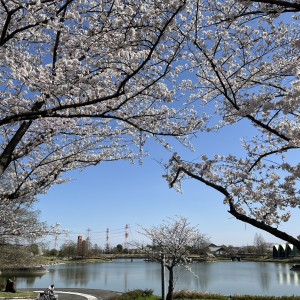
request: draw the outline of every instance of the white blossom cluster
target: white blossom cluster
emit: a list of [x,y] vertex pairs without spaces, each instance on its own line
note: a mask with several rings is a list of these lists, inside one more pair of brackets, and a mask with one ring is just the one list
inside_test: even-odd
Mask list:
[[44,223],[40,222],[38,218],[38,212],[31,212],[31,205],[24,200],[24,204],[20,203],[16,203],[13,201],[8,200],[6,201],[1,201],[0,204],[1,215],[0,238],[1,244],[17,243],[22,245],[26,244],[27,240],[31,240],[49,233],[48,226]]
[[149,238],[153,243],[155,250],[148,253],[151,257],[153,259],[157,261],[161,261],[161,255],[164,254],[164,263],[167,268],[172,268],[177,265],[184,264],[189,262],[189,257],[188,259],[190,248],[193,247],[199,240],[200,233],[198,229],[189,223],[186,217],[178,216],[176,218],[165,221],[160,225],[149,228],[143,228],[142,234]]
[[[291,208],[300,208],[299,174],[299,159],[294,159],[295,155],[299,156],[300,138],[300,117],[299,82],[300,54],[299,47],[300,35],[299,16],[300,8],[299,1],[277,1],[275,5],[272,1],[243,1],[225,0],[223,1],[200,1],[190,2],[189,15],[183,33],[189,43],[183,56],[185,61],[185,70],[195,75],[191,79],[182,81],[178,86],[182,90],[189,91],[189,100],[197,109],[205,112],[209,117],[203,125],[203,130],[220,132],[225,127],[248,123],[252,128],[247,132],[241,132],[241,137],[245,137],[241,145],[240,155],[221,155],[222,145],[216,155],[209,157],[204,154],[198,162],[191,162],[178,153],[174,155],[167,166],[168,172],[166,177],[170,185],[180,190],[182,181],[187,177],[191,177],[217,190],[225,196],[225,203],[236,217],[282,238],[288,238],[277,230],[279,223],[289,221]],[[290,242],[299,243],[296,239],[288,237]]]
[[[196,0],[113,0],[67,0],[13,1],[9,0],[0,2],[0,130],[1,134],[0,175],[0,203],[14,202],[13,213],[20,207],[29,207],[38,194],[45,193],[54,183],[62,183],[61,174],[69,170],[121,159],[133,160],[144,155],[143,145],[151,136],[170,150],[166,136],[173,136],[185,145],[189,145],[190,134],[199,131],[217,131],[246,121],[254,127],[242,143],[241,156],[228,155],[204,156],[198,163],[185,161],[178,153],[170,160],[168,178],[170,184],[179,186],[186,176],[192,177],[223,193],[230,212],[237,217],[278,235],[272,226],[289,219],[289,208],[299,207],[299,163],[292,160],[289,154],[297,152],[300,146],[299,129],[300,60],[299,1],[272,1]],[[7,213],[0,213],[0,227],[2,218],[7,222]]]
[[[55,183],[62,183],[61,174],[69,170],[97,164],[103,161],[111,161],[125,159],[133,161],[136,157],[144,155],[143,146],[148,137],[157,136],[164,142],[163,136],[174,136],[184,144],[188,142],[187,136],[196,130],[200,123],[194,110],[186,106],[179,106],[174,103],[176,96],[173,85],[168,78],[172,68],[172,64],[178,60],[180,48],[185,41],[177,29],[180,21],[179,15],[185,6],[185,0],[145,0],[65,0],[14,1],[10,0],[0,2],[0,177],[0,204],[11,203],[8,208],[0,210],[0,226],[8,221],[19,223],[13,215],[18,213],[19,206],[30,209],[30,205],[38,194],[45,193]],[[15,226],[21,234],[19,225],[11,226],[13,236]],[[24,232],[30,228],[23,222]]]

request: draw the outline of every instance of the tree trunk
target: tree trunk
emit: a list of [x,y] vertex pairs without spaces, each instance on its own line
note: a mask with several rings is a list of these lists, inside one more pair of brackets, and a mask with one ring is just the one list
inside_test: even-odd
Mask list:
[[169,267],[167,267],[169,272],[169,276],[168,291],[167,295],[166,300],[173,300],[174,283],[174,279],[173,266]]

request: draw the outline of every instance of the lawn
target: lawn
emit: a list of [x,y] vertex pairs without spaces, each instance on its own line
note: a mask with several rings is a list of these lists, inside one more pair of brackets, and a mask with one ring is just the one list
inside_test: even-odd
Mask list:
[[0,299],[4,298],[5,299],[21,298],[26,299],[36,299],[38,293],[29,291],[22,291],[14,293],[4,292],[0,292]]
[[[174,293],[173,300],[233,300],[300,300],[300,296],[284,296],[280,297],[270,296],[262,296],[240,295],[233,295],[229,298],[223,295],[215,294],[202,293],[190,291],[179,291]],[[158,300],[162,298],[154,295],[152,290],[133,290],[113,297],[108,300]]]

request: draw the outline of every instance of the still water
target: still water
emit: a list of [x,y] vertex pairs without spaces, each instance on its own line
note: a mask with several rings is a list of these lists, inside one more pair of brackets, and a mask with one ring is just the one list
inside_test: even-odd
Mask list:
[[[290,270],[291,264],[248,262],[199,262],[192,264],[192,272],[186,270],[180,267],[176,268],[177,278],[175,290],[187,289],[191,290],[229,295],[239,294],[262,295],[274,295],[278,296],[287,295],[300,295],[300,273]],[[17,288],[44,288],[54,282],[56,289],[63,288],[86,288],[110,290],[122,292],[135,289],[153,289],[156,295],[160,295],[161,291],[161,268],[159,264],[140,260],[132,260],[121,259],[110,262],[100,263],[85,263],[69,264],[46,267],[50,271],[42,276],[19,277],[15,278]]]

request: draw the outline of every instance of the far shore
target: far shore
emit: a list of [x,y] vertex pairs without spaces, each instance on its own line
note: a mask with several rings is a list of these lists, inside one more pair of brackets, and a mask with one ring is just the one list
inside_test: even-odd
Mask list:
[[3,275],[7,275],[14,274],[12,275],[30,274],[44,274],[48,272],[50,272],[43,266],[38,266],[34,267],[23,267],[9,268],[5,268],[1,270],[0,269],[0,274]]
[[[300,264],[300,256],[293,257],[287,258],[274,258],[270,256],[237,255],[227,256],[219,256],[209,257],[198,255],[194,255],[190,256],[191,262],[213,262],[230,261],[234,260],[238,258],[242,261],[265,262],[285,263],[296,264]],[[146,256],[142,255],[122,254],[106,254],[100,257],[84,258],[79,257],[71,259],[55,260],[47,262],[47,264],[43,264],[43,266],[48,266],[60,264],[71,263],[90,263],[107,262],[111,261],[115,259],[130,259],[132,260],[137,259],[141,259],[148,260]]]
[[[23,274],[25,273],[34,275],[35,274],[42,274],[48,272],[47,267],[52,266],[64,264],[75,263],[98,263],[107,262],[111,261],[115,259],[132,259],[130,260],[139,259],[147,259],[144,255],[116,254],[105,254],[104,256],[91,258],[81,258],[79,257],[71,259],[66,259],[48,258],[48,260],[45,260],[34,267],[7,268],[3,268],[0,270],[0,274],[4,275],[9,274]],[[247,255],[223,256],[207,257],[194,255],[190,257],[192,262],[206,262],[211,263],[215,262],[230,261],[235,260],[239,258],[241,262],[264,262],[300,264],[300,256],[288,258],[275,258],[267,256],[245,256]]]

